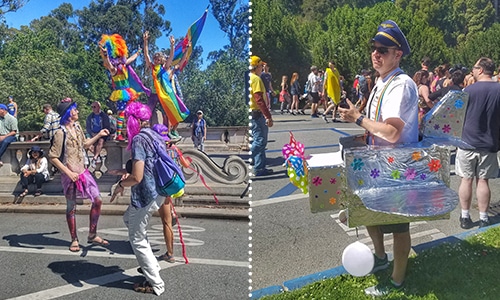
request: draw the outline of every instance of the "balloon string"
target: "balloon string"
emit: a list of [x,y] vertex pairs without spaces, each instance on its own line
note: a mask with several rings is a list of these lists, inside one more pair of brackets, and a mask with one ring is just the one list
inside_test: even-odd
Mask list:
[[177,214],[171,198],[172,197],[169,197],[169,201],[171,205],[176,220],[179,233],[179,236],[182,249],[182,254],[186,264],[190,263],[189,262],[186,253],[186,249],[181,229],[181,226],[179,222],[178,216]]

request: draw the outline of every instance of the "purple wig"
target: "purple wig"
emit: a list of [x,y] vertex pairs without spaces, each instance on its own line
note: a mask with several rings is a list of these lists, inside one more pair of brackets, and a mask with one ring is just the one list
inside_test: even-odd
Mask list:
[[131,148],[133,138],[140,132],[141,126],[141,121],[148,121],[151,117],[152,113],[148,106],[138,101],[134,101],[128,105],[125,110],[125,115],[127,119],[127,127],[128,145],[127,149],[130,150]]
[[169,131],[167,126],[163,124],[156,124],[152,126],[153,131],[154,130],[162,136],[165,141],[170,141],[170,139],[168,136],[168,131]]

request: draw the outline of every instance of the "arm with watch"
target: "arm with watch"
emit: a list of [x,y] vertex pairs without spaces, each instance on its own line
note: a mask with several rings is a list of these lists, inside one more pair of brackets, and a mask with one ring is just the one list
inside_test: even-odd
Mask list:
[[359,126],[365,129],[370,133],[389,142],[394,143],[398,141],[403,128],[405,124],[400,118],[389,118],[383,122],[379,122],[372,120],[367,117],[362,115],[356,108],[349,99],[345,99],[349,106],[349,108],[343,108],[339,107],[338,110],[342,119],[348,122],[355,123]]

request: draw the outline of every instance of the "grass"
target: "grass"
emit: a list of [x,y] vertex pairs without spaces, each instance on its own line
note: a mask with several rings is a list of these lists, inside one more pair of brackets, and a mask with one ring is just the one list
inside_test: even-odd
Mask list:
[[[419,253],[410,257],[404,290],[377,299],[415,299],[430,300],[438,299],[442,300],[471,299],[500,299],[500,227],[493,227],[483,232],[455,242],[447,242]],[[343,275],[333,278],[322,280],[293,291],[262,297],[261,300],[332,299],[374,299],[364,294],[364,289],[389,278],[392,267],[392,263],[389,269],[367,277],[354,277],[350,275]]]

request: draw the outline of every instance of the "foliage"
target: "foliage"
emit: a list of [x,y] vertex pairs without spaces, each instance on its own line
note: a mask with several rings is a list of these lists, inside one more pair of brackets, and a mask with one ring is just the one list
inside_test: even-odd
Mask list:
[[[495,26],[495,13],[490,0],[445,0],[441,1],[423,0],[365,1],[319,0],[296,0],[291,3],[284,0],[254,0],[252,6],[252,53],[258,55],[270,65],[274,74],[287,74],[290,78],[291,72],[298,72],[303,83],[311,65],[326,68],[328,60],[334,60],[340,72],[350,83],[361,69],[371,68],[371,59],[369,53],[369,46],[379,24],[386,19],[391,19],[397,22],[409,41],[412,53],[403,59],[401,67],[411,75],[420,68],[420,59],[425,56],[429,56],[432,62],[431,69],[442,63],[460,64],[470,66],[481,56],[498,57],[493,36],[497,37]],[[274,76],[273,86],[279,85],[280,76]]]
[[16,11],[26,4],[29,0],[1,0],[0,3],[0,16],[3,16],[5,13],[12,12]]

